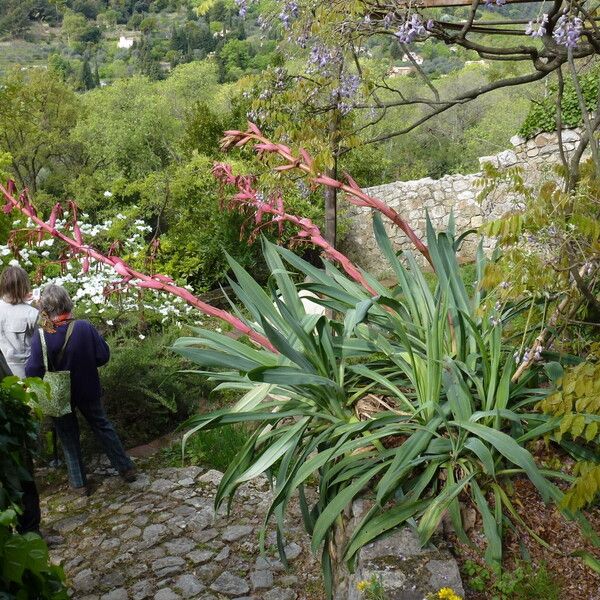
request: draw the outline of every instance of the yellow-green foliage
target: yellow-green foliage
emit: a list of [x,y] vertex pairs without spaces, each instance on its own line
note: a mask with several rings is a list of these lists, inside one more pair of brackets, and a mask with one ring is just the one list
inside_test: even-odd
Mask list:
[[[560,442],[567,435],[574,439],[587,443],[598,451],[600,424],[600,364],[598,354],[600,350],[600,345],[596,345],[588,360],[564,372],[563,376],[557,382],[557,391],[552,394],[539,403],[538,408],[547,414],[562,417],[555,433],[555,439]],[[577,510],[592,502],[600,491],[600,464],[586,461],[576,464],[574,472],[576,479],[572,487],[565,496],[564,505],[573,510]]]
[[592,462],[585,461],[578,463],[575,467],[575,473],[577,477],[572,487],[566,494],[563,500],[564,505],[573,510],[578,510],[582,508],[586,505],[592,503],[600,491],[600,465]]
[[[562,165],[555,166],[540,184],[528,185],[522,168],[499,169],[489,164],[485,165],[482,178],[477,182],[481,189],[478,200],[482,201],[489,196],[502,197],[508,194],[516,196],[518,204],[513,211],[496,220],[488,222],[481,227],[480,233],[496,239],[501,253],[498,260],[492,261],[487,265],[482,284],[488,290],[496,289],[501,301],[512,301],[530,297],[547,297],[551,295],[569,293],[573,287],[569,272],[574,268],[580,270],[582,265],[593,265],[600,255],[600,182],[590,161],[581,162],[577,185],[570,192],[566,190],[565,179],[568,175]],[[581,276],[586,286],[592,288],[595,283],[588,272]]]

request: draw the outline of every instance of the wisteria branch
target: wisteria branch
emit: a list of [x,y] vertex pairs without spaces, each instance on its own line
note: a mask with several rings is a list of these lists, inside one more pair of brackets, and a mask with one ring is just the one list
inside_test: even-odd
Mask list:
[[[277,224],[281,235],[283,225],[287,222],[298,228],[297,238],[310,243],[322,249],[327,257],[340,264],[349,276],[361,285],[372,295],[377,295],[376,291],[370,286],[358,268],[345,255],[334,248],[323,236],[318,226],[309,219],[296,216],[285,212],[283,201],[280,195],[268,200],[262,198],[258,191],[253,188],[251,176],[234,176],[230,165],[223,163],[216,163],[213,169],[213,175],[224,184],[235,186],[239,191],[231,200],[232,206],[248,208],[254,213],[255,223],[254,237],[264,225]],[[271,217],[269,221],[263,222],[264,215]]]
[[286,163],[274,168],[275,171],[299,170],[307,175],[312,183],[338,189],[345,192],[347,201],[356,206],[365,206],[380,212],[387,217],[404,232],[416,248],[431,265],[432,263],[428,248],[411,227],[396,211],[384,202],[365,193],[350,176],[346,174],[348,184],[314,171],[314,162],[312,158],[304,149],[300,149],[299,156],[295,156],[290,148],[283,144],[275,143],[266,138],[255,124],[248,122],[249,131],[243,132],[236,130],[226,131],[221,144],[222,149],[226,150],[236,147],[241,147],[254,141],[254,149],[259,156],[267,154],[278,154]]
[[61,241],[69,248],[73,255],[83,256],[83,269],[88,270],[90,259],[109,266],[122,278],[120,283],[124,285],[134,285],[143,289],[151,289],[177,296],[196,309],[209,316],[218,318],[230,324],[235,330],[248,337],[259,345],[273,352],[278,352],[268,340],[232,314],[202,301],[185,288],[179,286],[169,277],[160,274],[150,275],[137,271],[117,256],[108,256],[84,242],[77,220],[77,206],[70,202],[72,221],[71,225],[72,237],[56,229],[56,220],[63,208],[59,205],[55,205],[48,222],[38,216],[37,211],[33,205],[26,190],[17,195],[15,183],[10,180],[6,187],[0,184],[0,193],[5,200],[4,212],[9,213],[14,210],[20,211],[23,215],[29,218],[34,225],[33,233],[39,236],[49,235]]

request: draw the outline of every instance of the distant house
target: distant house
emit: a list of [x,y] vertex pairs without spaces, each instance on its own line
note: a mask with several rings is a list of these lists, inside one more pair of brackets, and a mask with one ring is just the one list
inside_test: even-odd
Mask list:
[[120,36],[118,43],[118,48],[121,49],[131,49],[133,46],[135,40],[132,38],[127,37],[123,36]]
[[392,66],[388,72],[388,76],[391,77],[407,76],[415,72],[415,67],[411,65],[411,66]]
[[410,52],[409,54],[405,53],[402,57],[402,62],[410,62],[412,58],[417,65],[419,65],[423,64],[424,60],[421,56],[414,52]]

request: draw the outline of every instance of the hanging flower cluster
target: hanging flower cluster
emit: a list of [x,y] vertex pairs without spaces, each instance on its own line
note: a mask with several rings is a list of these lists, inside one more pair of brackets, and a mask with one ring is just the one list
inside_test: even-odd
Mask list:
[[577,48],[583,29],[583,23],[582,19],[576,16],[572,16],[564,13],[558,20],[553,32],[553,37],[556,43],[571,49]]
[[294,19],[298,18],[299,14],[299,7],[298,2],[292,1],[285,2],[279,15],[279,19],[284,29],[289,30]]
[[331,92],[332,99],[337,100],[337,107],[344,116],[349,113],[353,106],[352,99],[355,98],[360,86],[360,77],[356,75],[344,73],[341,78],[339,87]]
[[529,21],[528,25],[525,32],[525,34],[534,38],[540,38],[547,34],[548,14],[544,13],[542,16],[538,16],[533,22],[533,20]]
[[428,34],[428,30],[432,27],[434,21],[425,22],[422,16],[414,12],[412,15],[406,17],[405,21],[400,26],[395,34],[399,42],[405,44],[410,44],[418,38],[422,38]]

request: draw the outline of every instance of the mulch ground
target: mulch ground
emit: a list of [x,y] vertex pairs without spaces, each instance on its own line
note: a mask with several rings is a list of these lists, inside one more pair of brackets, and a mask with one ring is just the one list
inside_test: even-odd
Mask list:
[[[510,498],[518,513],[528,527],[549,544],[549,549],[539,543],[521,527],[515,532],[509,530],[505,531],[504,544],[503,566],[510,570],[526,557],[536,567],[544,564],[556,583],[560,587],[559,600],[600,600],[600,576],[584,564],[580,557],[570,556],[574,551],[587,550],[600,560],[600,548],[596,548],[583,534],[578,523],[568,520],[552,505],[546,505],[528,479],[523,478],[514,480],[514,487],[510,494]],[[483,553],[486,543],[479,517],[469,536],[475,545],[475,549],[462,544],[457,539],[452,540],[461,569],[468,559],[483,565]],[[463,573],[467,600],[488,600],[494,595],[488,590],[479,593],[468,588],[468,577]],[[585,511],[585,515],[595,532],[600,534],[600,506]]]

